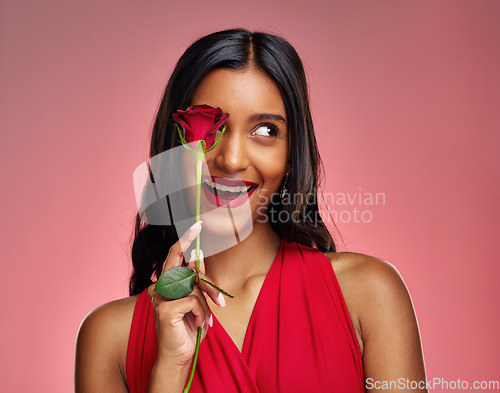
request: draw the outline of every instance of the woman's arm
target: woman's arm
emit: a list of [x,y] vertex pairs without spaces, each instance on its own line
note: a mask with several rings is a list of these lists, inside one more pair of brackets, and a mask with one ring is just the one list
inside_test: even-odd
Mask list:
[[133,313],[137,297],[132,297],[108,303],[94,310],[85,318],[80,327],[78,334],[76,346],[75,373],[75,393],[97,393],[101,392],[116,393],[124,393],[128,392],[126,383],[125,368],[127,347]]
[[[186,297],[174,300],[166,299],[155,292],[153,284],[147,289],[154,313],[158,346],[157,358],[153,367],[148,391],[152,393],[179,393],[183,391],[195,351],[198,329],[202,328],[202,341],[213,321],[210,308],[203,293],[208,294],[216,304],[224,306],[222,295],[208,284],[203,282],[195,285],[192,292]],[[126,377],[126,361],[128,342],[137,296],[105,304],[89,314],[82,323],[78,335],[76,352],[75,389],[76,393],[104,392],[109,393],[123,393],[128,392]],[[177,266],[181,266],[184,260],[184,254],[201,230],[201,221],[192,226],[170,249],[164,265],[164,270]],[[188,267],[195,268],[195,254],[192,253]],[[201,252],[200,259],[200,271],[204,273],[204,260]]]
[[[108,303],[92,311],[84,320],[79,329],[76,347],[75,376],[75,393],[128,393],[126,377],[126,358],[131,324],[137,296]],[[160,345],[159,355],[152,370],[149,388],[148,392],[175,393],[181,393],[186,383],[191,364],[191,357],[187,363],[179,364],[173,356],[160,356],[163,352]],[[199,298],[203,296],[200,290],[196,287],[191,296],[172,302],[157,300],[156,303],[161,307],[171,309],[166,311],[167,315],[177,310],[174,314],[181,314],[181,321],[186,311],[197,307],[192,305],[194,297]],[[159,336],[160,344],[165,341]],[[207,333],[205,327],[203,336]],[[160,315],[155,319],[162,319]]]
[[340,253],[332,261],[358,337],[361,341],[364,368],[365,386],[368,392],[382,391],[387,392],[425,392],[425,370],[418,326],[412,303],[407,289],[400,275],[392,265],[379,259],[362,254],[350,253]]

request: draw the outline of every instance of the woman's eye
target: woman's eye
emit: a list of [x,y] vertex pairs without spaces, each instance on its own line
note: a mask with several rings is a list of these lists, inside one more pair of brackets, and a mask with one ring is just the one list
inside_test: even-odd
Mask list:
[[254,135],[263,136],[268,136],[266,137],[272,136],[276,136],[278,135],[278,131],[276,127],[272,125],[266,124],[262,125],[261,125],[251,133]]

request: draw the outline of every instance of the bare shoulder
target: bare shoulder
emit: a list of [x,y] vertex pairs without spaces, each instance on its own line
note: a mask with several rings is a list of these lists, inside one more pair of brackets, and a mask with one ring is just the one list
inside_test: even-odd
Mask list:
[[[402,277],[394,266],[387,261],[367,255],[348,252],[327,253],[337,278],[350,315],[363,357],[364,373],[368,381],[389,381],[401,378],[411,381],[417,381],[422,385],[425,380],[425,369],[418,325],[410,296]],[[424,388],[410,391],[426,391]]]
[[111,327],[116,328],[120,328],[122,323],[131,321],[137,300],[138,295],[112,301],[98,307],[90,312],[84,319],[80,328],[80,330],[87,329],[87,326],[97,325],[101,328]]
[[138,296],[134,296],[113,301],[96,308],[87,315],[81,323],[77,338],[75,366],[75,386],[76,392],[105,391],[103,387],[110,385],[111,392],[119,392],[126,391],[125,364],[128,342],[133,315]]
[[324,254],[330,259],[335,273],[340,284],[349,289],[354,286],[356,287],[356,292],[361,295],[397,296],[408,292],[403,280],[397,269],[390,263],[384,260],[365,254],[350,252],[333,252]]
[[348,252],[334,252],[325,254],[330,260],[345,300],[362,353],[366,347],[366,343],[372,330],[373,322],[382,318],[388,323],[394,318],[400,318],[404,315],[413,320],[414,311],[407,288],[400,274],[392,264],[382,259],[360,253]]
[[410,296],[401,276],[394,266],[384,260],[367,255],[348,252],[328,254],[344,297],[363,356],[363,372],[367,381],[375,383],[368,386],[369,390],[382,381],[412,381],[419,388],[404,391],[425,392],[425,366],[417,320]]

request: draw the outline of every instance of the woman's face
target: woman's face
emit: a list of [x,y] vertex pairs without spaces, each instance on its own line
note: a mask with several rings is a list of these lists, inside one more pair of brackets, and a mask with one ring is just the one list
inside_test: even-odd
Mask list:
[[[289,168],[287,164],[289,157],[289,137],[285,105],[277,85],[263,72],[256,69],[236,70],[218,69],[211,72],[204,77],[192,95],[190,105],[208,104],[213,107],[219,107],[230,115],[225,124],[227,127],[219,144],[205,155],[206,165],[202,180],[202,212],[211,210],[219,212],[212,216],[211,222],[204,221],[204,229],[217,232],[221,231],[222,217],[228,214],[228,207],[234,220],[258,225],[266,219],[266,210],[272,194],[278,192],[278,187]],[[217,222],[216,216],[221,218],[221,222]],[[190,197],[192,206],[194,198]],[[231,189],[237,191],[232,194]]]

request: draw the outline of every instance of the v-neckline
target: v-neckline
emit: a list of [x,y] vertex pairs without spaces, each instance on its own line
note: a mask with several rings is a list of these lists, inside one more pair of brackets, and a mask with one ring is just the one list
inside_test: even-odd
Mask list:
[[260,289],[249,319],[245,332],[241,352],[229,334],[225,329],[220,322],[212,312],[213,320],[213,327],[219,326],[218,327],[227,340],[231,343],[234,350],[244,357],[246,352],[246,347],[250,344],[248,343],[249,339],[248,332],[254,321],[255,317],[256,311],[261,300],[261,295],[266,285],[270,279],[269,278],[274,269],[276,269],[278,264],[277,262],[281,254],[282,258],[284,251],[285,242],[282,238],[280,241],[280,246],[271,266],[267,273],[262,285]]

